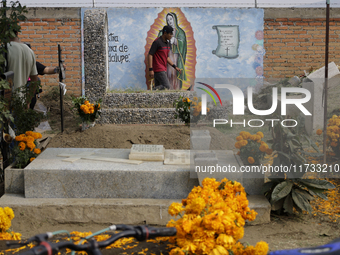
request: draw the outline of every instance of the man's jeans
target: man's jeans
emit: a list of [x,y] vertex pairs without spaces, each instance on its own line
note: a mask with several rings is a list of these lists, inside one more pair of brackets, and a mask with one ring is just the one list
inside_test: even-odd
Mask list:
[[166,73],[165,71],[161,72],[156,72],[154,73],[155,85],[155,89],[164,90],[164,89],[168,89],[170,88],[170,84]]

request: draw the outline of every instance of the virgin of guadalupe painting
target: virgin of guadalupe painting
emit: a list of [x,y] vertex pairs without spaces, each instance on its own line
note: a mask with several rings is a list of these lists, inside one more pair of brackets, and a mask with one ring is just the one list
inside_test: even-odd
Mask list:
[[165,8],[158,16],[148,33],[146,49],[146,53],[149,50],[148,45],[149,43],[151,48],[152,41],[156,39],[156,34],[158,38],[163,35],[161,30],[164,25],[169,25],[174,29],[173,36],[170,41],[171,45],[171,49],[169,53],[169,56],[173,63],[183,71],[181,73],[177,72],[172,66],[168,65],[167,70],[167,75],[170,82],[170,90],[185,90],[192,89],[193,87],[195,75],[196,53],[195,41],[193,37],[193,32],[190,24],[186,19],[184,15],[179,8]]

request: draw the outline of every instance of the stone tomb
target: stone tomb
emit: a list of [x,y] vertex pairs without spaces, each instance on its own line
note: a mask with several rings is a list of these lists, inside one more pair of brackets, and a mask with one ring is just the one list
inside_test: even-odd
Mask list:
[[[182,150],[165,150],[165,161],[147,161],[129,160],[130,149],[97,149],[75,148],[47,148],[39,157],[23,170],[10,168],[6,169],[5,194],[0,200],[1,206],[9,206],[15,209],[35,212],[30,220],[34,221],[38,220],[57,221],[57,223],[70,222],[83,222],[139,224],[143,223],[165,225],[170,218],[167,213],[167,209],[171,202],[179,202],[188,195],[192,188],[199,185],[198,179],[190,177],[190,167],[188,163],[193,162],[194,152]],[[253,225],[270,221],[270,206],[267,200],[262,196],[248,196],[250,208],[255,209],[259,214]],[[229,160],[225,155],[226,151],[216,152],[219,165],[236,163]],[[108,215],[117,214],[114,219],[106,216],[98,217],[93,215]],[[253,180],[249,179],[249,183],[245,185],[247,191],[247,185],[254,186]],[[232,179],[227,174],[220,177]],[[207,177],[217,178],[213,174]],[[206,176],[199,176],[200,180]],[[138,161],[133,163],[127,161]],[[229,159],[234,155],[230,154]]]
[[[127,164],[130,151],[129,149],[97,149],[75,148],[47,148],[38,158],[26,167],[24,171],[25,195],[26,198],[143,198],[166,199],[181,199],[187,196],[191,189],[198,184],[197,179],[190,179],[189,166],[183,165],[164,165],[162,161],[145,161],[135,164]],[[67,161],[61,156],[72,155],[71,160]],[[116,159],[125,160],[125,162],[115,162]],[[105,161],[109,157],[114,161]]]

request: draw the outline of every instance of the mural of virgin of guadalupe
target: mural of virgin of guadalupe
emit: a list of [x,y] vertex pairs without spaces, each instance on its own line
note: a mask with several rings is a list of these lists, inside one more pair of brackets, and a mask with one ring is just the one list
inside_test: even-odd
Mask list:
[[[187,51],[187,42],[186,35],[183,29],[179,27],[178,23],[177,14],[171,12],[166,15],[166,19],[167,25],[171,26],[174,30],[173,32],[173,36],[171,39],[171,51],[169,52],[169,56],[173,63],[183,71],[179,74],[173,67],[168,65],[167,69],[167,73],[170,83],[170,90],[178,90],[182,89],[182,85],[187,79],[185,68],[185,64]],[[161,31],[158,36],[158,37],[162,35]]]

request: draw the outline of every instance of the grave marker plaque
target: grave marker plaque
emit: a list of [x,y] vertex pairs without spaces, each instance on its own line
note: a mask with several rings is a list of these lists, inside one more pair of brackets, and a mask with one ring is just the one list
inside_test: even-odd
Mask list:
[[129,156],[129,159],[136,160],[155,161],[163,161],[164,159],[164,154],[165,150],[163,146],[164,145],[152,145],[138,144],[134,144],[131,149]]

